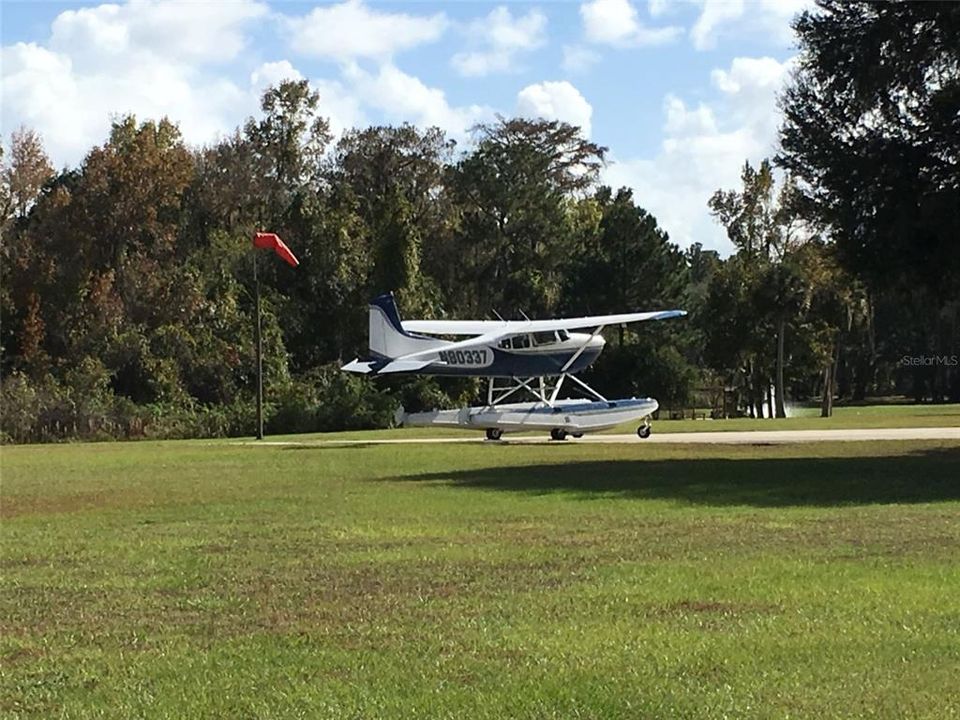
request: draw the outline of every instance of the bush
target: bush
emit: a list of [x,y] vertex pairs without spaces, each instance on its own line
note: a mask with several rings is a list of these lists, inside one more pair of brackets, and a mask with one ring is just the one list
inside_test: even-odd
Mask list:
[[689,400],[696,377],[696,371],[674,347],[642,340],[634,344],[608,347],[592,368],[586,380],[599,391],[610,398],[649,396],[655,398],[665,407],[679,407],[685,405]]
[[3,434],[3,442],[28,442],[32,440],[41,404],[36,389],[25,375],[15,372],[3,380],[0,390],[0,430]]
[[400,403],[394,395],[369,379],[341,371],[336,364],[328,364],[320,367],[310,373],[306,381],[315,383],[317,397],[315,429],[319,431],[353,430],[389,427],[396,409]]
[[[252,394],[239,396],[230,403],[203,404],[188,396],[184,399],[141,405],[127,397],[112,394],[110,374],[99,360],[87,357],[66,373],[63,383],[48,375],[37,382],[20,373],[13,373],[0,384],[0,441],[17,443],[54,441],[70,439],[93,440],[141,438],[162,439],[251,436],[255,434],[255,399]],[[272,434],[365,429],[388,427],[400,402],[395,393],[367,379],[341,372],[335,363],[317,367],[299,379],[288,379],[267,388],[264,416],[267,431]],[[445,398],[433,385],[413,383],[413,387],[425,397]]]

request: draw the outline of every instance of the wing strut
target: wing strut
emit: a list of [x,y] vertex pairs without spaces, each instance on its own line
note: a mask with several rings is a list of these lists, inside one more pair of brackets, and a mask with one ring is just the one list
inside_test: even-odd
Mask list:
[[602,402],[609,402],[606,398],[586,383],[578,378],[574,375],[571,374],[562,376],[560,377],[568,377],[582,387],[586,391],[591,394],[597,399]]
[[[603,402],[609,402],[606,398],[586,383],[570,373],[563,373],[557,376],[543,376],[523,378],[517,377],[511,378],[512,383],[505,386],[497,387],[495,378],[491,377],[488,382],[487,401],[488,407],[493,407],[500,404],[519,391],[526,390],[536,401],[541,402],[549,407],[553,407],[558,398],[564,381],[568,378],[577,384],[587,394],[594,399]],[[556,377],[555,382],[549,383],[550,377]]]
[[561,376],[565,374],[569,367],[577,360],[587,347],[592,339],[593,340],[604,329],[605,325],[601,325],[596,328],[585,342],[581,346],[577,351],[560,370]]

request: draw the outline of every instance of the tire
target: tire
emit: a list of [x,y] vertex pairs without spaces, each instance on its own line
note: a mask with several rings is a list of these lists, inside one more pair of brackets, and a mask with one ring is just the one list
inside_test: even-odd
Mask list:
[[572,437],[578,439],[583,437],[584,433],[580,432],[578,433],[572,433]]
[[566,439],[567,434],[565,430],[559,428],[555,428],[550,431],[550,436],[552,440],[558,441],[562,441]]
[[486,439],[495,441],[501,439],[502,435],[502,430],[498,428],[486,428]]
[[652,429],[649,424],[645,424],[638,427],[637,432],[638,437],[642,439],[646,439],[651,435]]

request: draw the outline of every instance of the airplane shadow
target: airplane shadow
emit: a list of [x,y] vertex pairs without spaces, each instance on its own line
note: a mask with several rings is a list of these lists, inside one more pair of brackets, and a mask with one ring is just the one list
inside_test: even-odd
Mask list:
[[960,447],[931,449],[893,457],[840,457],[745,459],[713,458],[664,460],[592,461],[500,467],[423,474],[401,477],[391,480],[444,482],[452,486],[532,494],[567,492],[588,500],[605,494],[636,498],[671,499],[701,505],[739,505],[768,507],[922,503],[960,500]]

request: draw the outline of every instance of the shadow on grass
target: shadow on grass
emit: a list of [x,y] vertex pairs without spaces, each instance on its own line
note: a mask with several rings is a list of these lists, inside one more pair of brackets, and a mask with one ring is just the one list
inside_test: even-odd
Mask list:
[[823,506],[914,503],[960,500],[960,451],[959,447],[933,449],[900,456],[743,459],[718,458],[635,461],[594,461],[500,467],[425,474],[395,478],[400,481],[444,481],[454,486],[537,494],[564,491],[589,499],[605,493],[637,498],[670,499],[705,505],[743,505],[765,507],[792,506]]

